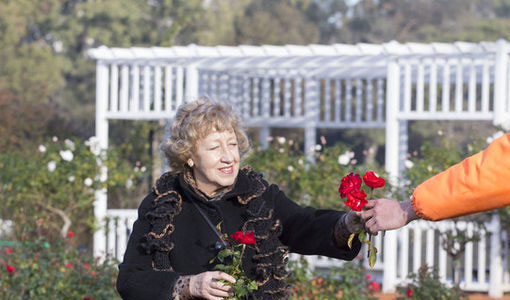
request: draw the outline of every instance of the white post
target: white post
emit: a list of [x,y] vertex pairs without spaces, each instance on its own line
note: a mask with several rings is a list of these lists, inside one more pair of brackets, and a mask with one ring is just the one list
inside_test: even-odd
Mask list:
[[[106,113],[108,102],[108,85],[109,87],[108,75],[109,71],[106,63],[102,61],[97,61],[96,80],[96,136],[98,139],[100,149],[108,149],[108,121],[106,117]],[[97,228],[94,234],[93,253],[95,257],[104,257],[106,253],[106,244],[105,221],[107,213],[107,193],[106,188],[95,191],[94,214],[97,224]],[[102,171],[106,172],[107,171],[104,165]]]
[[490,227],[491,236],[490,239],[490,253],[491,261],[490,259],[489,290],[489,297],[494,298],[500,298],[503,296],[502,281],[503,272],[502,255],[501,247],[500,230],[499,216],[497,214],[493,214]]
[[164,134],[162,142],[160,149],[160,154],[162,158],[162,161],[161,159],[163,165],[161,169],[163,174],[169,171],[170,171],[169,161],[168,160],[165,154],[162,149],[166,142],[171,136],[171,126],[173,122],[173,119],[168,119],[166,120],[165,121]]
[[191,64],[186,67],[186,81],[185,94],[186,102],[192,101],[198,99],[199,77],[198,70],[196,66],[197,65]]
[[396,186],[399,174],[399,142],[400,144],[399,133],[400,129],[399,122],[397,118],[397,114],[399,110],[400,100],[400,71],[397,62],[389,62],[387,73],[386,102],[386,136],[385,145],[386,149],[385,154],[385,168],[390,177],[390,182]]
[[497,44],[498,44],[498,49],[496,55],[495,62],[494,97],[494,119],[493,123],[496,125],[501,125],[505,124],[506,106],[507,81],[508,59],[508,51],[507,42],[503,40],[499,40]]
[[406,120],[398,120],[398,144],[399,142],[398,149],[398,153],[399,167],[397,175],[397,179],[400,178],[401,172],[401,171],[405,169],[405,161],[407,160],[408,148],[408,121]]
[[305,152],[307,160],[311,162],[315,162],[314,156],[316,140],[316,123],[318,119],[319,113],[319,83],[317,79],[312,77],[306,78],[305,95],[305,112],[306,122],[304,136],[305,134],[304,141]]
[[262,149],[267,149],[269,145],[268,137],[270,136],[270,128],[268,127],[260,127],[260,133],[259,138],[260,144]]
[[[400,102],[400,72],[398,63],[393,61],[388,64],[387,74],[386,101],[386,141],[385,168],[388,172],[390,181],[395,187],[398,181],[399,169],[399,122],[397,118]],[[394,292],[396,287],[397,251],[397,231],[388,231],[385,236],[383,253],[384,257],[383,292],[388,293]]]

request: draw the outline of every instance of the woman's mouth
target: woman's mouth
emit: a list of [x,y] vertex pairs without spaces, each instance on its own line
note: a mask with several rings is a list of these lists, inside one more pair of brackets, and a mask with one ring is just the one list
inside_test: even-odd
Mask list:
[[219,168],[219,171],[225,174],[228,174],[229,175],[233,173],[233,166],[229,166],[225,167]]

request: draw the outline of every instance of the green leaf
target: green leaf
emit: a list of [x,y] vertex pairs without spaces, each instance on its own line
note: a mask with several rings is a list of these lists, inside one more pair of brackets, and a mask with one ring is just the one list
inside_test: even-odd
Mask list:
[[245,281],[241,278],[236,281],[236,286],[240,287],[244,287],[245,283]]
[[250,281],[248,284],[248,289],[251,291],[257,290],[258,289],[258,285],[257,285],[256,281]]
[[359,241],[363,243],[364,242],[366,241],[366,232],[365,230],[361,230],[359,233],[358,237]]
[[223,249],[221,252],[220,250],[220,254],[221,254],[225,257],[231,256],[233,255],[233,251],[229,248],[227,248]]
[[377,258],[377,253],[378,251],[376,247],[371,245],[370,248],[369,264],[372,269],[375,266]]
[[227,269],[227,266],[226,266],[222,264],[219,264],[214,267],[215,270],[224,271]]

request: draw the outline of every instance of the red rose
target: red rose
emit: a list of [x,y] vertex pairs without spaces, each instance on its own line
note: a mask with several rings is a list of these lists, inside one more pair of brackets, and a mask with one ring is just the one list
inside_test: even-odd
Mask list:
[[84,300],[94,300],[92,298],[86,297],[84,298],[82,299]]
[[412,297],[413,293],[412,289],[409,287],[407,289],[407,295],[408,297]]
[[385,184],[385,180],[382,178],[378,176],[373,172],[372,171],[368,171],[363,177],[363,179],[366,185],[372,188],[379,188],[384,186]]
[[74,232],[70,231],[67,233],[67,237],[70,238],[74,237]]
[[236,231],[235,233],[231,235],[232,238],[237,241],[244,244],[256,244],[255,238],[253,232],[248,232],[244,233],[243,231]]
[[235,233],[231,235],[231,238],[239,242],[243,239],[243,232],[241,231],[236,231]]
[[357,211],[361,211],[361,210],[368,202],[366,199],[367,196],[365,192],[361,190],[356,190],[347,195],[347,199],[344,203],[344,204],[352,209],[352,210]]
[[9,274],[12,274],[14,272],[15,268],[15,267],[8,265],[7,264],[6,269]]
[[369,290],[373,292],[377,292],[379,291],[381,286],[378,282],[374,281],[373,281],[371,282],[370,282],[368,286],[369,286]]
[[367,280],[370,280],[371,278],[371,274],[367,274],[366,277]]
[[70,263],[66,263],[65,266],[67,268],[71,268],[72,266],[72,264]]
[[90,268],[90,265],[86,263],[84,265],[83,263],[83,268],[88,269]]
[[353,191],[358,190],[361,188],[362,180],[359,174],[355,174],[351,173],[350,174],[342,178],[340,186],[338,191],[339,191],[341,198],[345,197]]
[[252,232],[246,232],[246,234],[245,235],[242,243],[247,244],[256,244],[255,237],[254,238],[254,233]]
[[4,250],[6,254],[10,254],[14,252],[14,250],[10,248],[5,248],[5,250]]

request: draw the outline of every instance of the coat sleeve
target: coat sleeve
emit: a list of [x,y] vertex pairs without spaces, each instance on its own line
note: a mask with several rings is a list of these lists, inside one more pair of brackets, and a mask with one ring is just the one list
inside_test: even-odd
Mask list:
[[322,210],[309,207],[302,207],[291,200],[275,185],[271,185],[267,191],[274,202],[275,212],[276,216],[282,223],[282,232],[280,239],[284,245],[288,246],[291,252],[307,255],[320,255],[347,260],[351,260],[356,257],[360,250],[361,244],[356,237],[353,241],[351,250],[346,244],[341,246],[336,244],[334,240],[334,229],[336,224],[344,212],[332,210]]
[[152,258],[150,254],[146,254],[145,250],[140,247],[140,242],[150,230],[150,223],[146,220],[145,215],[150,208],[153,199],[153,195],[149,195],[143,201],[138,210],[138,219],[134,224],[132,233],[129,239],[127,248],[123,261],[119,266],[119,274],[117,280],[117,289],[123,300],[141,299],[168,300],[172,298],[172,292],[175,284],[180,274],[168,271],[156,271],[152,269]]
[[472,156],[429,179],[415,189],[412,200],[413,208],[420,218],[430,220],[441,220],[499,208],[510,204],[510,134],[506,134],[491,143],[487,149]]

